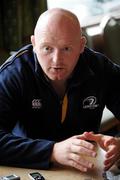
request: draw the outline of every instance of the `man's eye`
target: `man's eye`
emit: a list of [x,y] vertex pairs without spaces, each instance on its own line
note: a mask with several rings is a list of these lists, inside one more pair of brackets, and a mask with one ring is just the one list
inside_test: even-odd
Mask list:
[[48,46],[46,46],[45,48],[44,46],[44,51],[49,52],[53,51],[52,50],[52,48]]
[[71,47],[64,47],[64,49],[63,50],[67,52],[70,51],[71,51]]

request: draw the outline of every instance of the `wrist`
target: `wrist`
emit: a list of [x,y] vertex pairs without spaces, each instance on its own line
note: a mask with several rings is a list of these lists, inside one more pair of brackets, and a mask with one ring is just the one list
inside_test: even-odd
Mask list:
[[53,146],[52,152],[51,156],[50,161],[53,163],[57,162],[55,156],[56,152],[55,154],[56,149],[55,151],[56,147],[56,142]]

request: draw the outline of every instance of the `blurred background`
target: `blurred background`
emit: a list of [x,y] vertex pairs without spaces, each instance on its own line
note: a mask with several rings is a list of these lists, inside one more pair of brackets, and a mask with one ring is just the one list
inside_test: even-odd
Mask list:
[[104,53],[114,61],[119,64],[119,58],[120,52],[119,48],[120,42],[120,0],[1,0],[0,9],[0,64],[2,64],[9,56],[13,52],[17,50],[21,47],[29,43],[30,43],[30,35],[33,34],[33,30],[38,17],[43,12],[48,9],[56,7],[61,7],[70,10],[76,14],[80,21],[80,23],[83,29],[83,32],[87,39],[87,46],[103,53]]
[[32,35],[35,24],[40,14],[46,10],[47,8],[47,1],[45,0],[1,0],[0,7],[0,64],[2,64],[12,53],[20,48],[25,45],[29,43],[30,43],[30,35]]

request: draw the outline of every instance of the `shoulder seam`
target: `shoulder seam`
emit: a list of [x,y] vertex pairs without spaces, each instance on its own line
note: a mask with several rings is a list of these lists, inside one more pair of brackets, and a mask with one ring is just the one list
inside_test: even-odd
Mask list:
[[14,54],[7,59],[5,63],[3,63],[0,67],[0,72],[7,66],[11,64],[17,57],[18,59],[20,55],[25,54],[23,53],[29,51],[26,49],[27,50],[23,50],[19,52],[16,54]]
[[23,53],[29,51],[27,49],[25,50],[21,51],[23,52],[18,52],[18,54],[16,54],[14,58],[16,58],[23,54]]

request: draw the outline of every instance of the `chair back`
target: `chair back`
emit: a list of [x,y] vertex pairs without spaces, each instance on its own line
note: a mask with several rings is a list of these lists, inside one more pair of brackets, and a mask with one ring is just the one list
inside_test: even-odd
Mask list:
[[103,35],[105,50],[106,53],[111,60],[117,64],[119,64],[120,66],[120,22],[116,19],[113,17],[111,17],[107,18],[109,17],[105,18],[104,17],[103,21],[102,21],[100,26],[102,27],[103,31]]

